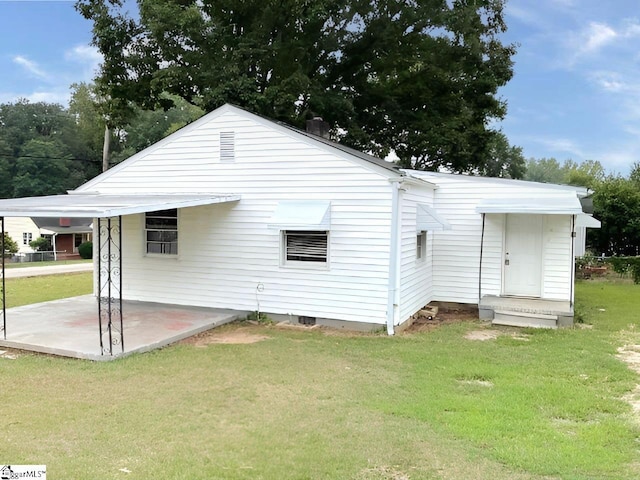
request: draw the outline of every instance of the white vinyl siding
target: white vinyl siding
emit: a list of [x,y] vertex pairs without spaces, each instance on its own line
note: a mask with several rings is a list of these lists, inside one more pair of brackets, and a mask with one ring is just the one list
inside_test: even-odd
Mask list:
[[549,215],[544,218],[543,231],[543,280],[542,297],[547,299],[560,300],[568,300],[571,293],[570,285],[566,280],[572,276],[573,259],[571,253],[573,239],[571,235],[571,216],[559,215]]
[[[259,299],[261,312],[297,315],[381,324],[386,322],[391,218],[391,188],[386,171],[353,159],[331,147],[320,147],[314,142],[247,115],[238,114],[231,110],[187,127],[175,135],[118,166],[81,188],[106,193],[142,193],[146,192],[239,194],[241,201],[209,206],[185,208],[179,211],[180,255],[172,260],[145,255],[143,239],[144,215],[123,216],[123,263],[124,295],[127,299],[240,310],[256,310]],[[281,265],[282,231],[267,227],[280,201],[301,199],[331,202],[331,230],[329,236],[329,268],[285,268]],[[216,159],[221,131],[235,131],[235,163],[222,163]],[[256,290],[258,283],[264,287],[257,300]]]
[[[452,230],[440,232],[433,238],[433,283],[435,300],[478,304],[478,281],[482,224],[482,215],[476,212],[476,206],[481,199],[498,195],[509,198],[558,195],[558,188],[554,186],[537,185],[526,182],[504,181],[489,179],[466,178],[462,176],[430,174],[426,173],[423,178],[439,184],[435,194],[434,207],[452,224]],[[543,227],[543,263],[542,298],[565,300],[569,299],[571,288],[570,253],[564,258],[564,252],[571,246],[570,227],[570,215],[545,215]],[[482,280],[482,295],[501,295],[503,291],[502,277],[504,257],[504,214],[487,214],[485,218],[485,229],[483,247]]]
[[[439,232],[417,232],[418,204],[423,203],[431,205],[433,200],[433,192],[431,188],[410,186],[403,196],[402,211],[401,267],[401,290],[400,323],[405,321],[433,299],[432,282],[432,265],[433,259],[432,240]],[[423,235],[423,245],[422,258],[416,258],[418,248],[418,233]]]

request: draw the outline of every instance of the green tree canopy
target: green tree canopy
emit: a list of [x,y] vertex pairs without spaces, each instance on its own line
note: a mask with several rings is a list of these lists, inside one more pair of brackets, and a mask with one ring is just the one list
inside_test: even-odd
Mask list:
[[589,245],[598,254],[603,253],[607,255],[640,255],[640,189],[632,179],[628,179],[618,176],[611,176],[599,184],[594,194],[594,216],[600,220],[602,224],[601,229],[593,229],[589,231]]
[[579,163],[569,159],[564,161],[562,164],[554,158],[545,158],[537,159],[531,158],[527,161],[523,179],[525,180],[538,182],[582,186],[592,189],[596,189],[601,182],[605,180],[606,174],[604,168],[599,161],[589,160]]
[[4,254],[5,256],[14,254],[18,252],[19,248],[16,242],[5,232],[4,235]]
[[497,90],[511,78],[514,45],[504,45],[498,37],[507,29],[503,19],[504,0],[427,0],[419,2],[344,0],[244,0],[138,0],[139,15],[128,14],[120,0],[78,0],[75,7],[93,23],[93,41],[105,58],[97,85],[110,121],[120,128],[128,122],[136,105],[148,110],[161,106],[167,108],[176,102],[164,92],[181,98],[208,111],[230,102],[258,113],[302,128],[309,117],[320,115],[332,125],[336,140],[383,157],[394,150],[403,166],[425,169],[446,168],[453,171],[508,171],[508,164],[487,166],[501,159],[508,162],[512,155],[491,156],[501,133],[487,126],[506,115],[505,103],[497,97]]

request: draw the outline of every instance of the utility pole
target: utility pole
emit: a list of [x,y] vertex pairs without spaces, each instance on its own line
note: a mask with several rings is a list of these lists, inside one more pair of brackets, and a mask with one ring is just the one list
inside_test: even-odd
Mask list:
[[104,141],[103,145],[102,166],[102,171],[105,172],[109,169],[109,161],[110,139],[110,131],[108,126],[106,123],[105,128]]

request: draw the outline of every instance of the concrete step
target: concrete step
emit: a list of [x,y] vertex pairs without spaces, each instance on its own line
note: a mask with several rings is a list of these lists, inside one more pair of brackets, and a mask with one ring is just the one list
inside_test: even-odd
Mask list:
[[547,328],[557,328],[558,316],[556,315],[536,313],[501,310],[495,310],[492,324],[522,327]]

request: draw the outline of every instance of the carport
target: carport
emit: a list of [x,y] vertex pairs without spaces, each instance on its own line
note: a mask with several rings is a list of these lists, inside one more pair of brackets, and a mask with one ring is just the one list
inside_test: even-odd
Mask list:
[[[123,299],[122,254],[123,247],[121,226],[123,216],[172,209],[176,209],[238,201],[241,196],[235,195],[190,194],[159,194],[119,195],[92,193],[70,193],[66,195],[61,195],[0,200],[0,228],[2,232],[2,249],[4,253],[4,217],[52,217],[65,218],[90,217],[94,218],[94,268],[95,275],[94,294],[96,298],[95,325],[97,329],[96,345],[100,356],[113,357],[122,355],[129,351],[125,349],[125,303]],[[0,271],[1,307],[0,331],[5,345],[11,346],[7,340],[8,329],[7,320],[5,277],[5,259],[3,254]],[[218,325],[221,319],[217,319],[210,326]]]

